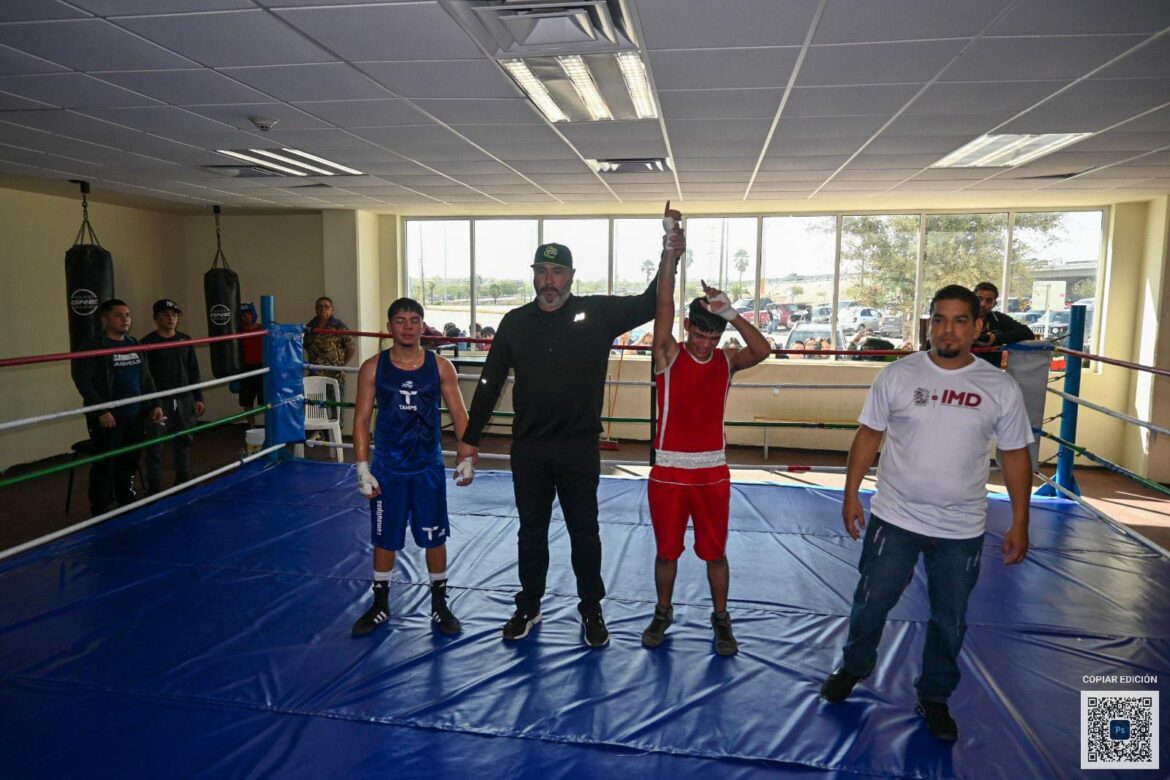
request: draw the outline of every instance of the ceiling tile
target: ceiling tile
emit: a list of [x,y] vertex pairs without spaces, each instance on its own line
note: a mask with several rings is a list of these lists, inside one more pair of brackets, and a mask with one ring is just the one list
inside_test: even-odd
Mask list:
[[156,14],[229,10],[255,7],[251,0],[68,0],[72,4],[99,16],[115,16],[141,14]]
[[[958,136],[969,137],[987,132],[1011,117],[1009,113],[998,113],[986,112],[975,114],[942,114],[938,115],[916,114],[904,114],[897,119],[883,132],[882,136],[920,136],[924,135],[943,136]],[[1004,128],[1001,132],[1011,132]]]
[[224,128],[221,123],[179,108],[168,106],[116,108],[102,108],[86,109],[85,114],[139,130],[151,132],[167,132],[177,130],[185,132],[214,132]]
[[996,35],[1043,35],[1129,33],[1154,33],[1170,25],[1170,4],[1159,2],[1133,2],[1111,3],[1104,7],[1099,0],[1024,0],[990,32]]
[[797,47],[781,48],[697,50],[683,51],[651,51],[649,55],[655,86],[658,90],[781,88],[785,86],[800,51]]
[[21,52],[6,46],[0,45],[0,73],[7,75],[32,74],[61,72],[67,70],[64,66],[52,63],[42,58]]
[[[1079,78],[1140,42],[1143,38],[1136,36],[1094,36],[1084,37],[987,38],[980,41],[946,72],[946,79],[953,81],[1008,81],[1026,76],[1028,80]],[[1021,66],[1026,63],[1026,73],[1021,73]]]
[[1070,82],[1063,80],[1038,81],[940,82],[933,85],[909,107],[907,114],[942,114],[953,113],[976,114],[984,111],[999,112],[1016,112],[1024,110],[1055,93]]
[[263,10],[249,10],[232,12],[119,18],[118,24],[208,67],[251,66],[296,63],[315,63],[332,61],[335,57]]
[[109,84],[83,73],[59,73],[38,75],[0,76],[0,90],[61,108],[117,107],[158,105],[159,101]]
[[817,10],[817,0],[788,0],[782,3],[771,0],[720,0],[716,2],[691,2],[680,8],[679,0],[638,0],[637,9],[647,49],[691,49],[789,45],[801,45]]
[[444,123],[452,125],[543,125],[544,121],[529,101],[522,99],[441,99],[439,100],[417,100],[413,101],[419,108],[431,114]]
[[388,98],[386,91],[349,65],[342,63],[329,63],[260,67],[230,68],[223,71],[230,76],[280,100],[290,102]]
[[87,13],[56,0],[6,0],[0,7],[0,22],[14,22],[39,21],[87,17]]
[[[1165,76],[1167,71],[1167,64],[1170,60],[1170,38],[1164,36],[1152,42],[1124,58],[1101,73],[1101,77],[1112,78],[1161,78]],[[1170,4],[1163,4],[1165,9],[1170,9]]]
[[985,0],[976,3],[964,2],[950,2],[941,7],[938,0],[883,0],[877,3],[828,3],[813,40],[813,44],[836,43],[855,43],[953,38],[969,38],[978,34],[1009,4],[1008,0]]
[[920,87],[914,83],[893,85],[841,86],[821,87],[797,87],[793,89],[784,110],[783,117],[847,116],[852,115],[891,114],[905,105]]
[[411,3],[373,6],[341,6],[329,8],[279,9],[275,11],[280,17],[346,60],[379,60],[471,59],[482,56],[478,47],[450,16],[437,3]]
[[47,104],[32,100],[9,93],[0,91],[0,112],[23,110],[52,109],[54,107]]
[[1115,131],[1094,136],[1086,139],[1069,148],[1082,152],[1140,152],[1155,148],[1170,147],[1170,132],[1156,133],[1127,133]]
[[876,115],[854,116],[799,118],[782,117],[776,132],[775,138],[862,138],[867,137],[878,131],[887,120],[886,116]]
[[296,107],[283,103],[272,102],[253,104],[205,105],[195,106],[188,109],[192,112],[242,130],[252,131],[257,129],[250,117],[260,117],[276,120],[276,124],[281,130],[329,127],[329,123],[310,115]]
[[482,59],[471,60],[408,62],[358,62],[356,66],[399,96],[411,98],[519,98],[523,95],[506,74],[494,63]]
[[140,38],[102,19],[84,19],[55,22],[0,25],[0,43],[70,68],[83,71],[188,68],[196,63]]
[[303,102],[296,103],[297,107],[315,116],[339,126],[350,128],[413,125],[434,125],[429,119],[404,101],[397,99]]
[[963,41],[915,41],[911,42],[859,45],[814,46],[810,49],[797,80],[799,86],[810,86],[925,83],[934,77],[962,49]]
[[100,75],[103,80],[174,105],[187,106],[207,104],[254,103],[269,102],[271,98],[232,79],[215,71],[206,68],[185,70],[114,72],[107,72]]
[[769,157],[819,157],[843,155],[851,154],[867,141],[869,137],[841,138],[799,138],[780,136],[774,136],[767,152]]
[[784,93],[783,89],[729,90],[676,90],[659,92],[658,97],[664,119],[708,119],[773,118]]

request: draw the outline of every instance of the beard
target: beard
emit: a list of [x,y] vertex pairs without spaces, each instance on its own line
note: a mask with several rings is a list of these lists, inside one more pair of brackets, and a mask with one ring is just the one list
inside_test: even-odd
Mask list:
[[936,348],[937,355],[945,359],[952,359],[957,357],[961,354],[961,350],[956,347],[940,347],[942,346]]

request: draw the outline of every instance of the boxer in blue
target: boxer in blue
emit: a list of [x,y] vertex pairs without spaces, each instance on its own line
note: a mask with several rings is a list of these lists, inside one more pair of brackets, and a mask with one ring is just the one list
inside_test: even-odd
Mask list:
[[[447,606],[446,541],[449,534],[444,467],[442,459],[440,398],[447,405],[457,441],[466,428],[468,417],[455,369],[448,360],[422,348],[420,338],[425,329],[423,307],[415,300],[401,297],[389,306],[387,327],[393,339],[392,347],[365,361],[360,368],[353,435],[359,493],[370,499],[372,539],[374,547],[373,605],[353,624],[352,635],[364,636],[389,618],[388,598],[389,582],[397,551],[403,549],[408,525],[416,544],[424,550],[431,586],[431,618],[445,635],[458,634],[462,625]],[[372,468],[369,461],[370,424],[375,398],[379,409],[374,430],[375,453]],[[457,484],[463,487],[472,481],[469,460],[456,473]]]

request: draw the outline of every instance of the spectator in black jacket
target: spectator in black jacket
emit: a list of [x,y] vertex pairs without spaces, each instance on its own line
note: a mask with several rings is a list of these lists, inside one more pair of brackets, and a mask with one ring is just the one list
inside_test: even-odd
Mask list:
[[[154,383],[143,355],[133,350],[107,355],[75,359],[72,363],[72,378],[87,407],[156,392]],[[142,439],[144,414],[155,424],[164,418],[162,407],[157,400],[124,405],[108,410],[87,413],[86,418],[94,455],[138,443]],[[133,481],[139,458],[137,450],[94,462],[91,467],[89,493],[92,514],[96,516],[110,510],[116,502],[124,506],[136,499]],[[102,302],[98,310],[104,332],[82,343],[79,350],[86,351],[135,346],[138,342],[128,334],[132,324],[130,309],[123,300],[112,299]]]
[[[182,387],[201,382],[200,371],[194,348],[189,345],[145,352],[150,375],[159,391]],[[204,410],[203,392],[197,389],[180,393],[161,400],[165,415],[164,422],[150,425],[153,437],[190,429]],[[153,304],[153,313],[156,330],[143,337],[141,344],[171,343],[189,341],[190,336],[177,330],[181,309],[173,299],[160,299]],[[190,451],[194,437],[186,435],[171,439],[176,484],[186,482],[190,475]],[[156,493],[162,489],[162,453],[165,445],[160,444],[147,449],[145,476],[149,493]]]
[[[600,420],[610,348],[618,335],[654,318],[657,277],[640,296],[573,296],[572,252],[560,243],[538,246],[532,266],[536,300],[508,312],[499,324],[472,401],[469,424],[458,446],[458,462],[468,458],[476,463],[481,435],[490,418],[510,369],[514,372],[513,404],[514,412],[511,466],[519,518],[518,551],[521,590],[515,597],[516,611],[503,627],[504,640],[521,640],[541,618],[540,602],[544,592],[549,561],[548,532],[554,495],[559,497],[569,535],[586,644],[595,647],[605,646],[609,638],[600,603],[606,592],[601,574],[601,546],[598,523],[599,446]],[[681,248],[669,247],[677,260],[686,244],[679,230],[676,240]]]
[[[983,328],[975,343],[975,347],[987,347],[1007,345],[1036,338],[1029,327],[1004,313],[993,310],[998,300],[998,288],[992,282],[981,282],[975,286],[974,292],[980,302],[980,316],[983,322]],[[994,365],[999,366],[1001,361],[1001,351],[975,353]]]

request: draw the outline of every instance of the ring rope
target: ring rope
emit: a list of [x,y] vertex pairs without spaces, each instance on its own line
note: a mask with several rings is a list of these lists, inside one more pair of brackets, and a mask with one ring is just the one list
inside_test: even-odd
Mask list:
[[183,483],[150,495],[126,505],[65,528],[53,532],[5,550],[0,551],[0,561],[46,543],[162,499],[189,487],[209,480],[282,449],[286,445],[278,444],[264,449],[221,467],[188,480]]
[[84,351],[78,351],[6,358],[0,359],[0,368],[51,362],[99,357],[130,352],[143,352],[187,346],[192,346],[260,337],[267,334],[266,330],[184,340],[184,341],[149,344],[138,343],[127,346]]
[[1057,347],[1056,351],[1067,355],[1092,361],[1096,361],[1120,367],[1143,371],[1170,378],[1170,369],[1163,369],[1113,358],[1105,357],[1063,347]]
[[1090,451],[1086,448],[1066,440],[1054,434],[1040,430],[1040,435],[1054,441],[1067,448],[1073,452],[1097,463],[1112,471],[1128,477],[1143,486],[1170,497],[1170,488],[1151,480]]
[[1049,387],[1046,391],[1064,399],[1110,416],[1148,429],[1156,433],[1170,435],[1170,429],[1115,411],[1085,400],[1079,397]]
[[27,425],[100,410],[108,410],[135,403],[180,395],[195,389],[202,389],[232,382],[241,379],[268,373],[270,369],[266,367],[231,376],[152,393],[59,412],[7,421],[0,424],[0,432]]
[[1034,476],[1038,477],[1047,485],[1119,531],[1164,557],[1170,558],[1170,551],[1162,547],[1155,542],[1114,519],[1106,513],[1090,504],[1081,496],[1061,485],[1053,479],[1037,471]]
[[265,404],[232,415],[169,434],[152,438],[130,445],[75,459],[63,464],[59,464],[35,471],[0,480],[0,488],[73,469],[87,464],[143,449],[180,437],[208,430],[270,409],[271,405]]

